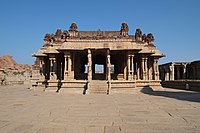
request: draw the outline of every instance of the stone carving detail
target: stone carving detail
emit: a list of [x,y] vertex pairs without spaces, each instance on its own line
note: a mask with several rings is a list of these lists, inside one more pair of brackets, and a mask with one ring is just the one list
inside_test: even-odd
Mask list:
[[62,30],[61,29],[57,29],[56,33],[55,34],[56,37],[61,37],[62,33]]
[[136,41],[142,41],[142,31],[140,29],[136,29],[135,36]]
[[49,34],[47,33],[44,38],[44,41],[49,42],[50,42],[51,34]]
[[145,42],[143,43],[147,42],[147,38],[146,34],[143,34],[142,38],[142,42]]
[[53,43],[55,41],[54,34],[49,34],[47,33],[44,38],[44,41],[49,43]]
[[152,33],[149,33],[147,36],[147,40],[148,44],[154,44],[154,37]]
[[70,36],[72,37],[76,37],[78,34],[78,28],[75,22],[73,22],[69,28]]
[[120,31],[122,36],[128,36],[129,29],[127,23],[123,22],[125,23],[122,23],[121,30]]
[[68,31],[66,30],[64,30],[61,37],[62,41],[66,41],[66,40],[68,36]]
[[62,30],[61,29],[57,29],[57,30],[54,36],[53,36],[56,42],[61,42],[62,32]]
[[70,31],[78,31],[78,28],[75,22],[73,22],[70,27],[69,30]]

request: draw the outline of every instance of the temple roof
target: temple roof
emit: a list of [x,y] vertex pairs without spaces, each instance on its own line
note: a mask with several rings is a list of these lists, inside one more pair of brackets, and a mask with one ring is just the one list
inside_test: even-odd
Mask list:
[[74,50],[95,49],[104,49],[117,50],[121,50],[140,51],[137,53],[142,54],[149,54],[153,56],[161,57],[166,56],[160,52],[156,47],[154,44],[154,38],[153,34],[149,33],[147,35],[142,33],[141,29],[136,29],[136,31],[134,35],[130,35],[128,34],[129,30],[129,28],[127,24],[126,23],[122,23],[121,29],[118,31],[103,31],[99,30],[93,31],[79,31],[76,23],[72,23],[68,31],[66,30],[62,31],[61,29],[57,29],[57,31],[53,34],[46,34],[44,40],[44,44],[42,48],[38,50],[36,54],[33,54],[33,56],[45,56],[48,54],[56,54],[60,52],[61,51],[70,50]]
[[44,54],[55,54],[60,53],[55,49],[58,47],[49,46],[51,47],[48,47],[46,51],[45,50]]
[[47,48],[43,47],[41,48],[36,52],[38,53],[33,53],[32,56],[39,57],[47,56],[48,55],[44,54],[46,50],[46,49]]
[[79,37],[87,37],[102,36],[106,36],[110,37],[117,36],[115,37],[120,36],[120,31],[104,31],[98,30],[96,31],[79,31],[78,34]]

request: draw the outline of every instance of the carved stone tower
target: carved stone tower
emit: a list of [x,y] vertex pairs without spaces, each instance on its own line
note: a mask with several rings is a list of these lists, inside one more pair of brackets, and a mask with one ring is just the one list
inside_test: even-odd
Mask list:
[[125,37],[126,36],[128,36],[129,29],[127,23],[123,22],[125,23],[122,23],[121,30],[120,29],[120,34]]
[[70,35],[70,37],[76,37],[78,34],[78,28],[75,22],[73,22],[70,27],[69,29]]

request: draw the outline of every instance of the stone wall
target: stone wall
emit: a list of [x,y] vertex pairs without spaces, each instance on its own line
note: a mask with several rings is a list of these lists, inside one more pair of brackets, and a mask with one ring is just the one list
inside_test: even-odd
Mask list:
[[173,81],[163,81],[162,84],[163,87],[173,88],[180,89],[190,90],[195,91],[199,91],[200,93],[200,80],[175,80]]

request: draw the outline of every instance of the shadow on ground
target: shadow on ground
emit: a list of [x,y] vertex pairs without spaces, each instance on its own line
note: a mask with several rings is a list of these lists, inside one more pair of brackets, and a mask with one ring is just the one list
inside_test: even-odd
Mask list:
[[165,91],[166,90],[160,91],[155,91],[150,87],[144,87],[141,91],[142,93],[155,96],[160,96],[165,97],[172,98],[180,100],[195,102],[200,102],[200,92],[193,92],[189,91],[181,92]]

